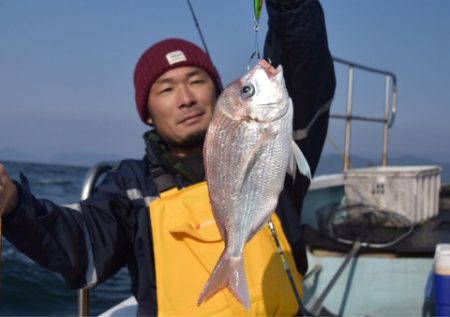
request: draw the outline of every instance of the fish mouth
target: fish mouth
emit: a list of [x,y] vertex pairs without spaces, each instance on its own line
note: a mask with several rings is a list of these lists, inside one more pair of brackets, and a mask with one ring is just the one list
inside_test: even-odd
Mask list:
[[269,78],[271,78],[277,76],[282,70],[283,69],[279,66],[276,68],[268,61],[264,59],[261,59],[259,62],[260,67],[264,70]]

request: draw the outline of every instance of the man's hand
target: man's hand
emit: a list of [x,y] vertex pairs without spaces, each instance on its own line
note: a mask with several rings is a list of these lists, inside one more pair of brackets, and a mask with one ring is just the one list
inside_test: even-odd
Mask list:
[[0,163],[0,216],[6,215],[14,210],[17,205],[18,201],[18,191],[16,185],[12,181],[8,174],[6,169],[3,164]]

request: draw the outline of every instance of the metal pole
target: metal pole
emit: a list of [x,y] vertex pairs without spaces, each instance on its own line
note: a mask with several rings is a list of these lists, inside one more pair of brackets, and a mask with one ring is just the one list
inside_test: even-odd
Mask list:
[[384,116],[385,120],[384,124],[383,143],[383,147],[382,164],[383,166],[387,166],[388,160],[388,146],[389,120],[389,116],[390,94],[390,76],[386,76],[385,85],[385,112]]
[[84,317],[89,316],[89,309],[90,305],[89,300],[89,290],[85,289],[82,289],[78,291],[78,316],[80,317]]
[[395,77],[392,77],[393,81],[392,101],[392,106],[389,123],[388,126],[390,128],[392,127],[394,123],[397,110],[397,101],[398,89]]
[[355,256],[361,247],[361,243],[358,241],[353,244],[352,249],[346,256],[343,262],[333,276],[330,281],[316,301],[311,307],[309,311],[313,316],[317,316],[319,312],[326,297],[333,287],[343,271],[346,267],[351,259]]
[[353,77],[354,72],[354,68],[353,66],[349,66],[348,88],[347,101],[346,121],[345,136],[345,140],[344,163],[344,171],[347,171],[350,167],[350,148],[351,126],[352,104]]
[[303,282],[304,282],[312,276],[321,272],[322,268],[322,265],[320,264],[316,264],[312,269],[305,274],[303,278]]
[[[80,198],[83,200],[87,199],[91,194],[100,175],[109,171],[116,168],[117,164],[113,162],[100,162],[95,165],[89,169],[85,177],[82,187]],[[80,289],[77,294],[78,304],[78,317],[84,317],[89,316],[90,312],[90,298],[88,289]]]

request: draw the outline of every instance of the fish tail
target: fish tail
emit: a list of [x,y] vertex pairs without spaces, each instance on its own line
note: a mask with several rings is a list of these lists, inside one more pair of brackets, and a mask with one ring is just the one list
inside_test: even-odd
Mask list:
[[218,292],[224,288],[227,287],[240,303],[249,311],[250,306],[250,302],[243,257],[229,257],[223,253],[218,262],[210,277],[206,283],[198,299],[197,305],[199,305],[206,301]]

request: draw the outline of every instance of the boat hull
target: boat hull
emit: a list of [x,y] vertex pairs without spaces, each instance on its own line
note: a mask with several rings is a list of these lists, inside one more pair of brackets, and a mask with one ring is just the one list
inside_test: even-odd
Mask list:
[[[324,300],[323,305],[328,314],[344,316],[423,316],[432,315],[433,305],[431,301],[431,286],[428,282],[433,265],[433,258],[398,258],[388,254],[372,254],[353,257]],[[305,296],[304,301],[307,308],[311,308],[322,293],[343,262],[344,254],[317,251],[313,253],[308,252],[308,260],[310,269],[319,265],[323,268],[317,273],[311,276],[304,281]]]

